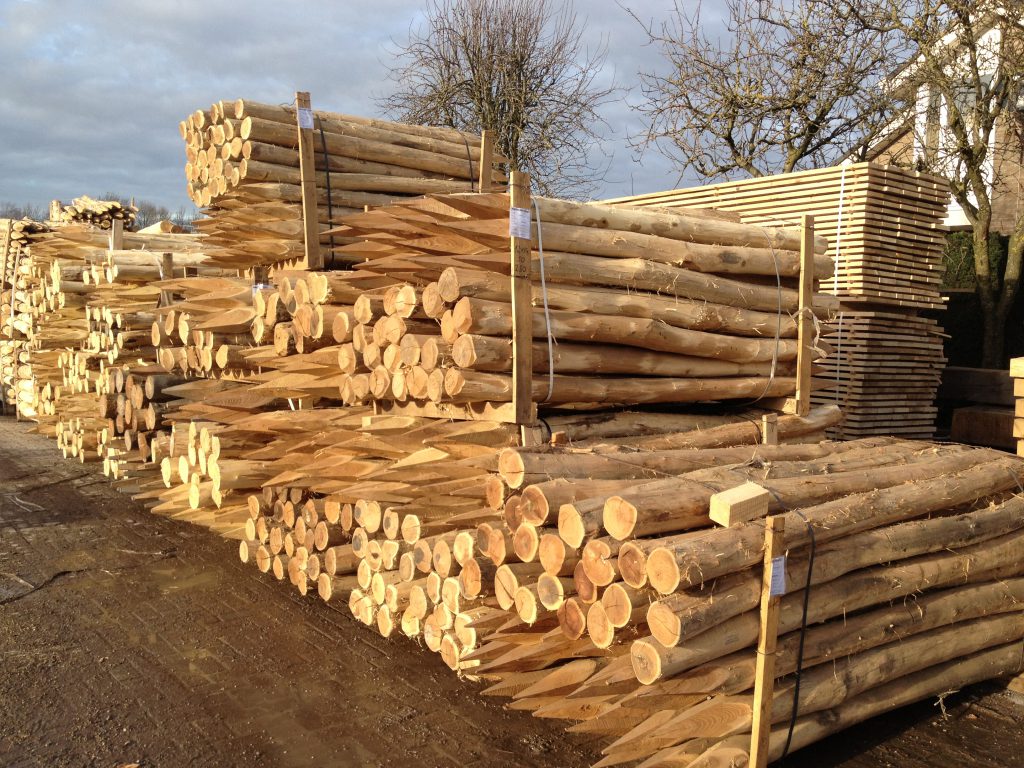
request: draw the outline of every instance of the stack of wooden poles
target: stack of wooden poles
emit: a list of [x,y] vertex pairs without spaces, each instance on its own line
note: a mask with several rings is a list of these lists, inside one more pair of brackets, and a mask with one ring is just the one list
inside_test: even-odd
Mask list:
[[[801,232],[748,226],[714,214],[642,211],[539,198],[532,212],[532,266],[533,400],[544,405],[575,403],[670,403],[783,397],[794,394],[798,323]],[[364,357],[353,379],[364,375],[372,381],[355,395],[356,401],[441,401],[468,404],[512,401],[512,295],[509,268],[510,195],[502,194],[437,195],[346,217],[338,234],[365,239],[341,250],[366,259],[363,269],[407,280],[399,313],[388,312],[383,296],[369,291],[362,302],[352,345]],[[429,342],[441,353],[437,369],[424,371],[415,353]],[[822,254],[809,261],[810,279],[830,276],[832,263]],[[830,298],[817,294],[806,312],[822,311]],[[817,239],[812,246],[823,254],[826,242]]]
[[[1015,555],[1024,540],[1024,499],[1018,494],[1024,462],[989,450],[878,438],[843,443],[813,442],[840,417],[828,406],[806,417],[782,416],[773,425],[778,445],[755,445],[764,430],[753,420],[644,436],[590,436],[584,416],[561,423],[574,449],[498,447],[515,433],[494,423],[453,423],[384,416],[370,417],[333,444],[313,442],[317,462],[309,466],[308,437],[285,436],[267,446],[278,474],[249,500],[241,557],[299,589],[348,606],[357,619],[387,636],[398,632],[420,638],[453,669],[491,682],[487,693],[513,697],[514,707],[576,723],[569,729],[601,737],[605,764],[718,765],[721,759],[748,754],[752,724],[766,514],[783,516],[788,553],[770,717],[772,759],[781,756],[793,722],[792,750],[897,705],[1021,669],[1020,642],[1024,635],[1024,568]],[[794,686],[798,667],[802,689],[794,711]]]
[[[205,210],[207,217],[196,222],[197,229],[207,235],[210,254],[218,264],[246,270],[254,266],[298,264],[304,257],[304,229],[300,164],[300,131],[296,108],[271,105],[240,99],[233,102],[217,102],[208,110],[197,110],[178,126],[186,144],[188,192],[195,203]],[[481,137],[448,129],[409,125],[310,109],[305,129],[315,173],[310,210],[316,211],[317,221],[313,233],[325,231],[345,214],[398,199],[435,192],[469,191],[480,177],[500,182],[504,177],[492,168],[501,158],[490,159],[481,175]],[[320,238],[323,262],[343,267],[347,264],[331,251],[345,242],[325,235]]]
[[76,223],[89,224],[104,230],[111,229],[115,220],[121,220],[126,231],[133,228],[138,210],[134,205],[125,205],[118,201],[107,201],[97,200],[87,196],[82,196],[65,205],[58,200],[52,202],[50,208],[50,219],[55,226]]

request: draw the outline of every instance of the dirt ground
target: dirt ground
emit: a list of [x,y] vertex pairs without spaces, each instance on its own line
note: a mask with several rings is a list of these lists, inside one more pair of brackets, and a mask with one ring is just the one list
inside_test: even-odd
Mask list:
[[[29,426],[2,419],[0,433],[0,767],[114,767],[138,762],[142,767],[307,766],[583,766],[599,757],[586,741],[564,734],[557,724],[503,709],[502,700],[478,696],[476,686],[458,680],[436,656],[403,639],[385,640],[314,598],[308,600],[237,561],[236,546],[202,529],[157,517],[114,491],[96,467],[61,460],[52,442],[29,433]],[[1024,706],[990,686],[947,697],[944,712],[931,701],[864,724],[789,758],[785,764],[802,768],[979,767],[1023,765]]]

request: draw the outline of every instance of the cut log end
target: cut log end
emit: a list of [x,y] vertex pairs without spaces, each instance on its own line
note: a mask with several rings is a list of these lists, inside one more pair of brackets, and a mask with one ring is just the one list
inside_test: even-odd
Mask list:
[[606,500],[603,511],[603,527],[616,540],[623,541],[630,537],[636,525],[637,519],[637,510],[635,506],[619,496],[614,496]]

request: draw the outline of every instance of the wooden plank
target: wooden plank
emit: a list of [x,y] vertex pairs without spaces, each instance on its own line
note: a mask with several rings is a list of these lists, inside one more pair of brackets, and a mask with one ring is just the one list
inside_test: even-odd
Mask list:
[[796,386],[797,414],[805,417],[810,411],[811,380],[814,331],[813,307],[814,297],[814,217],[806,215],[802,218],[801,245],[801,268],[799,292],[798,351]]
[[512,343],[513,351],[513,403],[517,422],[524,425],[532,425],[532,370],[533,320],[531,266],[531,238],[518,236],[511,229],[515,216],[524,216],[515,212],[525,210],[525,218],[528,222],[531,217],[530,177],[527,173],[513,172],[510,183],[510,205],[511,295],[513,323]]
[[313,126],[313,116],[309,92],[296,92],[300,184],[302,196],[304,257],[303,267],[310,270],[318,270],[323,268],[323,257],[320,245]]
[[[773,568],[778,557],[782,556],[785,547],[784,538],[784,520],[780,515],[767,518],[766,527],[760,617],[760,626],[755,676],[753,716],[749,764],[755,768],[764,768],[768,765],[771,727],[771,711],[774,691],[775,667],[779,613],[782,594],[773,594],[772,583]],[[783,559],[781,564],[783,575],[785,568]]]

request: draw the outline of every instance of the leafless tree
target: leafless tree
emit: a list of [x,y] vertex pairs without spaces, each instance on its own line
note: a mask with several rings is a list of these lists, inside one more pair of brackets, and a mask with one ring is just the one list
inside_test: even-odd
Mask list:
[[[952,198],[963,211],[971,230],[975,284],[982,315],[982,362],[987,367],[1005,367],[1005,332],[1009,316],[1020,291],[1024,242],[1024,149],[1021,130],[1024,119],[1024,12],[1021,2],[995,2],[991,0],[841,0],[838,5],[850,18],[884,35],[900,34],[917,51],[906,67],[887,81],[887,93],[911,105],[902,118],[912,129],[916,166],[943,176],[949,181]],[[998,225],[1010,236],[1005,263],[994,263],[989,254]],[[1004,207],[996,219],[998,200],[1016,201],[1016,211]]]
[[840,11],[834,0],[724,0],[724,29],[717,35],[717,20],[702,13],[701,5],[685,1],[676,3],[670,19],[660,25],[642,22],[652,43],[659,47],[668,65],[666,73],[642,73],[644,100],[641,109],[648,121],[648,130],[637,142],[642,148],[655,145],[683,170],[692,170],[705,179],[757,176],[828,165],[848,154],[885,125],[896,106],[872,85],[899,60],[905,40],[892,32],[867,27],[858,19]]
[[571,6],[558,4],[556,0],[429,0],[424,25],[410,31],[408,42],[398,48],[398,62],[389,75],[397,89],[381,102],[392,116],[412,123],[442,125],[473,132],[493,131],[497,150],[511,161],[511,167],[530,172],[537,187],[547,194],[586,193],[593,190],[598,179],[590,160],[601,123],[598,109],[616,90],[600,76],[606,51],[588,51],[582,40],[583,30]]

